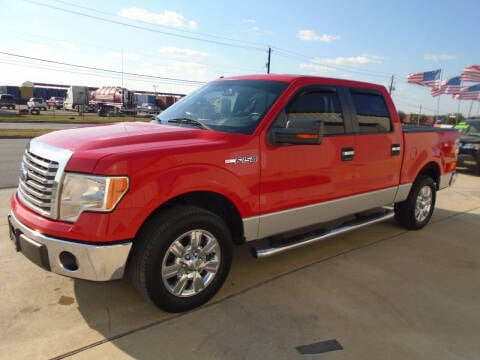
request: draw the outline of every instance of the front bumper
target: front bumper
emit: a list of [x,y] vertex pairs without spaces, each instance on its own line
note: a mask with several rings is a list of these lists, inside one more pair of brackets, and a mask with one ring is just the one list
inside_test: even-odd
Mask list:
[[131,241],[110,245],[94,245],[72,242],[47,236],[22,224],[10,210],[8,217],[11,239],[15,244],[17,251],[19,251],[34,263],[47,270],[65,276],[95,281],[106,281],[122,278],[124,273],[128,256],[132,245]]

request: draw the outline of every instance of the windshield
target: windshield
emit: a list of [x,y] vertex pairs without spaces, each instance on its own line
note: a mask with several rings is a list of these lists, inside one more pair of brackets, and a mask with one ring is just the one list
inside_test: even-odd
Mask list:
[[187,126],[233,133],[250,134],[254,131],[269,109],[288,85],[288,83],[262,80],[223,80],[210,83],[184,98],[161,113],[157,118],[160,123],[181,126]]
[[459,130],[459,131],[461,135],[478,136],[480,137],[480,121],[468,121],[466,122],[462,122],[456,125],[455,129]]

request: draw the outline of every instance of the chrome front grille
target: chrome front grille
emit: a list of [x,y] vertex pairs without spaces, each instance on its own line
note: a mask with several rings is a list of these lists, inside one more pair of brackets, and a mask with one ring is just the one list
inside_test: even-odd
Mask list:
[[17,193],[19,198],[24,205],[34,211],[43,216],[54,219],[58,219],[58,207],[59,189],[66,165],[73,154],[70,150],[59,148],[43,143],[36,138],[32,139],[24,154],[21,166],[21,171]]
[[55,197],[55,179],[59,166],[58,162],[38,156],[26,149],[21,166],[21,172],[19,182],[19,192],[25,205],[35,211],[45,216],[51,216]]

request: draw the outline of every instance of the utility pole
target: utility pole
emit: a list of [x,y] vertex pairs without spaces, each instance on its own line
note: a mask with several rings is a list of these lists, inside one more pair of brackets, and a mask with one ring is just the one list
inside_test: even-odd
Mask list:
[[389,94],[391,95],[392,93],[395,89],[393,85],[394,81],[394,75],[392,75],[391,78],[391,80],[389,88]]
[[266,66],[267,68],[267,74],[271,73],[270,72],[271,55],[271,49],[269,46],[268,51],[268,58]]

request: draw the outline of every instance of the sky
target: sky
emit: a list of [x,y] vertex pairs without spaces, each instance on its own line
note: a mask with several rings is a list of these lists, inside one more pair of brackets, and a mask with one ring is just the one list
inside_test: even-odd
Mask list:
[[74,0],[0,0],[2,12],[0,52],[0,85],[20,86],[23,82],[96,86],[121,86],[134,90],[185,94],[195,90],[204,83],[222,76],[265,73],[269,47],[271,51],[270,73],[302,74],[367,81],[389,87],[393,77],[393,99],[399,111],[428,114],[461,112],[465,115],[480,115],[480,102],[452,100],[450,94],[434,98],[430,94],[430,88],[405,83],[409,73],[442,69],[442,80],[458,76],[464,67],[480,63],[478,31],[474,30],[478,20],[478,0],[437,1],[315,0],[284,1],[256,0],[229,1],[209,0],[106,1]]

